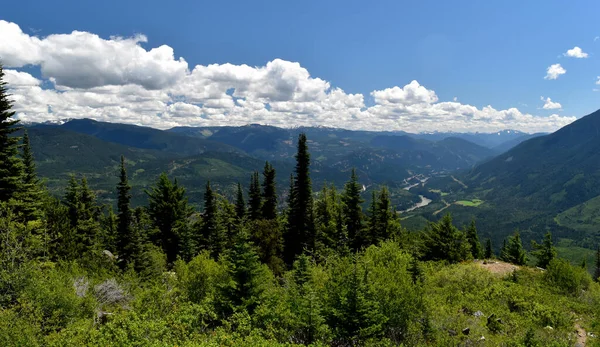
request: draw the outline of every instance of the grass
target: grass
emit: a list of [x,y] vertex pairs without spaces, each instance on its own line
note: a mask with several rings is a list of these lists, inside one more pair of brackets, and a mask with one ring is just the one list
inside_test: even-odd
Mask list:
[[439,194],[443,197],[449,195],[449,193],[441,191],[440,189],[429,189],[430,192]]
[[470,200],[462,200],[455,202],[455,204],[463,206],[473,207],[477,207],[483,203],[485,201],[478,199],[474,199]]

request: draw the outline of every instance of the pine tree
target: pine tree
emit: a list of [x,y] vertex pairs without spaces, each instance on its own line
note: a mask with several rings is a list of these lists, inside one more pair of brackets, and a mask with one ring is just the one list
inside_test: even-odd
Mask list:
[[78,251],[81,254],[86,254],[98,250],[99,246],[100,223],[98,219],[100,210],[96,203],[96,199],[94,193],[88,188],[87,180],[84,175],[78,188],[79,192],[79,204],[77,214],[78,220],[76,224],[75,240]]
[[262,198],[260,185],[259,180],[259,172],[254,172],[251,177],[251,181],[249,191],[248,211],[248,215],[250,220],[258,220],[262,218]]
[[397,215],[391,208],[391,201],[388,188],[384,186],[381,189],[379,193],[376,208],[377,206],[377,224],[376,243],[378,243],[391,237],[398,236],[400,227]]
[[21,190],[18,194],[18,199],[22,200],[21,206],[19,208],[24,215],[25,219],[29,221],[39,219],[42,213],[42,205],[43,191],[40,185],[39,179],[37,177],[34,159],[27,130],[25,132],[23,137],[22,158],[24,166]]
[[466,231],[466,236],[471,248],[471,253],[474,259],[480,259],[484,256],[483,251],[478,235],[478,232],[475,225],[475,221],[473,219]]
[[313,208],[312,186],[309,169],[310,165],[310,155],[308,151],[307,140],[306,135],[303,133],[299,135],[297,148],[295,174],[294,178],[293,187],[290,196],[290,201],[288,221],[288,228],[285,239],[285,259],[288,264],[292,264],[294,258],[306,250],[312,253],[314,250],[316,241]]
[[452,218],[450,214],[446,214],[438,223],[431,223],[426,233],[424,233],[425,253],[425,258],[429,260],[447,260],[451,262],[458,262],[471,258],[471,252],[470,247],[465,233],[457,229],[452,223]]
[[557,256],[557,252],[555,247],[553,245],[551,233],[547,232],[541,245],[532,240],[531,242],[533,251],[531,252],[537,259],[537,266],[542,268],[546,268],[551,261]]
[[12,109],[12,102],[9,98],[7,84],[4,80],[4,74],[2,66],[0,64],[0,202],[7,201],[15,196],[22,188],[23,169],[23,164],[21,160],[18,156],[18,145],[21,139],[16,136],[11,135],[20,129],[17,125],[19,121],[11,118],[16,114]]
[[263,192],[262,198],[263,202],[262,207],[262,218],[268,220],[275,220],[277,217],[277,202],[276,185],[275,181],[276,177],[276,172],[272,165],[266,161],[263,173]]
[[246,214],[246,206],[244,198],[244,196],[241,184],[238,182],[237,186],[236,207],[236,214],[239,221],[243,220]]
[[484,257],[486,259],[490,259],[494,257],[491,240],[489,237],[486,242],[486,245]]
[[373,190],[371,196],[371,203],[368,210],[368,220],[367,227],[364,232],[364,235],[361,242],[363,247],[368,247],[369,245],[376,244],[378,239],[379,227],[379,218],[377,204],[377,194],[376,190]]
[[72,228],[76,228],[79,220],[80,198],[80,191],[79,184],[76,179],[74,175],[71,175],[67,186],[65,195],[64,200],[65,204],[68,208],[69,219]]
[[131,187],[128,182],[124,156],[121,156],[120,173],[120,180],[117,186],[117,194],[118,192],[117,205],[118,210],[117,219],[118,249],[118,254],[121,261],[121,265],[124,269],[129,265],[137,266],[136,262],[142,251],[142,241],[141,237],[132,227],[132,213],[130,205],[131,197]]
[[207,182],[204,195],[204,212],[202,217],[201,232],[202,240],[197,243],[209,250],[211,255],[214,259],[218,259],[219,255],[225,250],[227,244],[227,240],[223,230],[219,222],[219,213],[217,196],[213,191],[209,181]]
[[527,257],[526,252],[523,248],[519,232],[515,230],[515,233],[509,238],[508,242],[504,248],[503,257],[504,261],[518,265],[525,265],[527,261]]
[[79,201],[80,205],[79,218],[81,220],[87,220],[92,219],[97,222],[100,212],[100,208],[96,202],[96,197],[92,190],[89,188],[86,177],[83,175],[79,188]]
[[344,192],[342,196],[343,208],[344,224],[346,225],[349,242],[353,250],[358,250],[361,246],[360,240],[362,231],[362,225],[363,215],[361,206],[364,201],[361,196],[361,187],[359,184],[355,169],[352,169],[350,181],[345,184]]
[[154,225],[158,228],[159,232],[157,241],[161,246],[167,257],[167,261],[171,263],[175,261],[178,254],[181,241],[179,233],[180,229],[186,228],[188,219],[193,212],[185,195],[185,188],[179,185],[176,179],[172,182],[165,173],[161,173],[157,182],[151,189],[146,191],[149,200],[148,207],[148,213]]

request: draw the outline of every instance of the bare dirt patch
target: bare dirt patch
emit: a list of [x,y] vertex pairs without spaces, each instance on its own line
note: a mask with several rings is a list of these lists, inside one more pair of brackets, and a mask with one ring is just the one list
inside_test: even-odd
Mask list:
[[491,261],[478,261],[478,265],[494,274],[505,275],[513,272],[514,271],[519,269],[519,266],[504,262],[500,261]]

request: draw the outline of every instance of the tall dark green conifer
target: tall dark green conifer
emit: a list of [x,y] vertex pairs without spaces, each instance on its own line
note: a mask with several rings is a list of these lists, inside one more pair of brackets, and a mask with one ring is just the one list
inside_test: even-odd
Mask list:
[[2,66],[0,64],[0,202],[14,198],[21,188],[23,175],[23,164],[21,160],[18,156],[18,145],[21,138],[11,135],[15,132],[20,129],[17,125],[19,121],[12,118],[15,113],[12,109],[12,102],[9,98],[7,84],[4,80],[4,74]]
[[276,177],[276,172],[272,165],[266,161],[263,173],[263,187],[262,198],[263,202],[262,207],[262,218],[268,220],[273,220],[277,218],[277,202],[276,185],[275,181]]
[[219,224],[219,213],[217,196],[213,191],[209,181],[207,182],[204,197],[204,212],[202,217],[201,232],[202,240],[198,243],[210,251],[211,255],[214,259],[218,259],[219,255],[225,250],[227,243],[226,235],[224,235],[224,231]]
[[235,207],[238,220],[243,220],[246,214],[246,206],[244,198],[244,196],[241,184],[238,181],[237,188],[236,205]]
[[596,281],[600,281],[600,244],[597,248],[596,254],[595,265],[594,280]]
[[251,177],[249,192],[248,211],[248,216],[250,220],[258,220],[262,218],[262,197],[259,179],[259,172],[254,172]]
[[474,220],[472,220],[469,226],[466,231],[467,239],[471,247],[471,253],[474,259],[480,259],[484,256],[483,251],[478,235]]
[[527,261],[527,255],[525,250],[522,245],[519,231],[515,231],[513,235],[509,237],[508,242],[503,248],[502,256],[502,260],[518,265],[525,265]]
[[192,215],[192,210],[185,195],[185,188],[179,185],[176,179],[172,182],[165,173],[162,173],[154,187],[146,191],[149,201],[148,208],[148,212],[153,223],[159,229],[158,242],[167,256],[167,262],[174,262],[179,252],[179,247],[182,239],[179,231],[187,230],[187,220]]
[[23,200],[18,209],[24,214],[25,219],[29,221],[40,218],[42,213],[42,199],[43,191],[40,185],[39,179],[37,177],[33,154],[31,147],[29,136],[26,130],[23,137],[22,156],[24,168],[23,177],[21,181],[21,190],[17,195],[18,199]]
[[128,182],[124,156],[121,156],[120,175],[120,181],[117,186],[117,191],[118,195],[117,202],[118,211],[117,218],[118,248],[118,255],[121,260],[121,266],[124,268],[131,264],[136,266],[136,262],[141,254],[142,250],[142,243],[141,236],[136,233],[132,226],[132,211],[130,206],[131,196],[131,187]]
[[367,227],[364,232],[361,242],[363,247],[368,247],[369,245],[376,244],[378,239],[379,229],[378,221],[379,217],[378,215],[377,200],[377,192],[374,188],[371,195],[371,203],[368,209],[368,220]]
[[494,257],[491,240],[489,237],[486,242],[486,245],[484,257],[486,259],[490,259]]
[[556,248],[553,245],[551,233],[547,232],[541,245],[533,240],[531,241],[533,251],[531,252],[537,259],[536,265],[542,268],[546,268],[553,259],[556,258],[557,254]]
[[300,254],[305,250],[313,252],[315,248],[315,230],[313,210],[312,186],[309,169],[310,165],[310,153],[309,155],[306,135],[303,133],[299,135],[297,148],[295,174],[293,188],[290,197],[290,201],[288,221],[288,229],[285,238],[285,247],[284,256],[286,263],[292,264],[296,256]]
[[64,200],[65,204],[68,208],[69,219],[72,228],[75,228],[77,225],[79,220],[80,198],[80,191],[79,184],[76,179],[74,175],[71,175],[67,186],[65,195]]
[[361,247],[361,239],[360,241],[363,226],[362,223],[363,219],[362,204],[364,201],[360,194],[362,189],[358,182],[358,180],[355,169],[352,169],[350,181],[345,184],[344,192],[342,196],[344,223],[347,229],[348,238],[351,245],[352,249],[356,250]]

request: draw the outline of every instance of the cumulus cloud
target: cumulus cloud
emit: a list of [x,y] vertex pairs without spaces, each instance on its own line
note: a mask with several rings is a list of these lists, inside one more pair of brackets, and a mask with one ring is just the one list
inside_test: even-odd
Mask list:
[[565,74],[566,70],[559,64],[553,64],[547,68],[547,74],[544,78],[544,79],[551,80],[555,80],[561,75]]
[[542,95],[541,100],[544,101],[543,109],[560,109],[562,108],[561,104],[557,102],[553,102],[550,97],[546,98],[545,100],[543,96]]
[[576,46],[572,49],[570,49],[565,53],[563,55],[568,57],[579,58],[586,58],[588,57],[588,53],[583,52],[581,48]]
[[[30,36],[13,23],[0,21],[0,58],[9,69],[5,70],[18,118],[27,121],[42,121],[69,118],[92,118],[97,120],[145,125],[163,129],[175,126],[243,125],[251,123],[267,124],[285,127],[296,126],[324,126],[371,130],[438,131],[495,131],[510,128],[529,132],[552,131],[573,121],[575,117],[563,117],[556,115],[545,117],[522,113],[518,109],[498,110],[490,106],[479,108],[454,101],[440,101],[436,93],[416,81],[371,92],[372,104],[367,107],[364,95],[348,93],[311,74],[297,62],[275,59],[262,66],[223,64],[189,66],[183,58],[176,58],[172,48],[166,45],[146,50],[141,44],[148,41],[145,36],[103,38],[91,33],[75,31],[68,34],[56,34],[45,37]],[[40,66],[42,80],[22,71],[15,70],[27,65]]]

